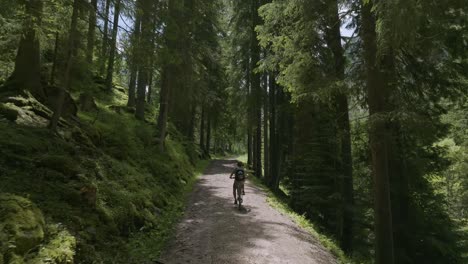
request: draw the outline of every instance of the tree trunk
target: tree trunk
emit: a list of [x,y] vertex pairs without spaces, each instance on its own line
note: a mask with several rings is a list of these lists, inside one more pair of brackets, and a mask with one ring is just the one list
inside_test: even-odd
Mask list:
[[130,74],[128,94],[127,106],[130,107],[135,107],[136,103],[136,89],[138,74],[138,69],[137,65],[132,65],[130,70],[131,71]]
[[69,91],[71,86],[71,71],[73,64],[73,59],[75,47],[75,41],[78,35],[78,30],[77,26],[78,22],[78,17],[80,4],[80,0],[74,0],[73,5],[73,10],[71,20],[69,37],[68,41],[66,63],[64,77],[64,88],[60,89],[60,92],[56,104],[55,109],[50,122],[49,127],[52,130],[56,130],[60,119],[61,118],[64,101],[65,95],[65,91]]
[[100,70],[100,74],[103,75],[105,71],[106,61],[109,44],[108,29],[109,31],[109,20],[110,8],[111,0],[106,0],[105,8],[104,23],[103,34],[101,50],[101,56],[100,60],[101,60]]
[[148,73],[149,77],[148,78],[148,86],[147,103],[151,105],[153,91],[153,87],[154,69],[153,70],[155,58],[156,40],[156,35],[157,34],[153,33],[157,31],[157,20],[154,15],[153,17],[152,26],[152,33],[150,53]]
[[139,68],[137,92],[136,113],[136,118],[140,120],[144,120],[145,111],[146,95],[146,90],[148,83],[149,73],[152,69],[151,68],[151,57],[153,53],[153,49],[152,42],[154,32],[153,31],[153,25],[152,21],[153,11],[153,0],[140,0],[141,4],[142,13],[141,20],[141,30],[140,43],[138,51],[138,58]]
[[144,67],[140,67],[140,70],[138,76],[137,95],[136,102],[136,106],[135,117],[139,120],[144,120],[145,116],[145,109],[146,93],[146,89],[148,81],[148,78],[147,80],[148,75],[145,71]]
[[375,260],[376,264],[394,264],[394,259],[392,217],[390,197],[388,158],[388,141],[389,135],[387,129],[387,104],[389,97],[389,86],[380,74],[377,61],[377,42],[375,18],[372,13],[372,3],[367,3],[362,6],[361,14],[362,24],[362,36],[366,69],[367,92],[370,118],[369,122],[370,126],[369,137],[372,156],[372,172],[374,180],[374,195],[375,233],[376,249]]
[[58,50],[59,40],[59,32],[57,31],[55,35],[54,53],[53,57],[53,61],[51,73],[50,80],[50,84],[53,85],[55,84],[55,80],[57,65]]
[[161,81],[160,102],[159,113],[158,118],[157,125],[159,133],[159,141],[160,151],[164,153],[165,145],[165,140],[167,128],[168,108],[169,103],[170,81],[170,76],[168,76],[169,71],[167,68],[163,69],[161,75]]
[[[394,244],[399,246],[394,249],[395,263],[408,263],[408,258],[406,257],[411,255],[411,252],[406,252],[409,250],[408,245],[408,236],[411,232],[410,229],[412,225],[408,223],[409,211],[409,184],[408,173],[405,169],[405,162],[407,159],[405,155],[404,145],[402,141],[401,128],[398,120],[390,120],[389,128],[391,131],[391,139],[388,150],[389,160],[389,172],[391,192],[392,218],[393,236]],[[395,106],[393,102],[390,107],[392,111]]]
[[93,61],[94,50],[95,42],[95,30],[97,19],[97,0],[91,0],[89,8],[88,30],[87,41],[87,48],[86,59],[89,65],[91,65]]
[[27,90],[29,91],[40,100],[45,99],[45,93],[41,84],[41,64],[40,43],[37,31],[42,22],[43,2],[40,0],[31,0],[29,1],[25,1],[25,8],[26,16],[25,20],[17,54],[15,61],[15,67],[11,77],[12,83],[21,90]]
[[[353,190],[352,159],[350,126],[347,93],[344,91],[346,87],[342,87],[334,97],[337,108],[337,120],[339,140],[341,144],[340,153],[340,170],[343,176],[341,185],[342,203],[341,213],[342,217],[339,221],[341,224],[340,244],[342,249],[349,254],[352,249],[352,237],[354,197]],[[328,8],[328,26],[327,39],[328,45],[332,52],[334,57],[335,79],[344,86],[345,76],[345,60],[343,48],[341,42],[341,34],[340,29],[341,25],[341,21],[339,17],[338,1],[330,1]]]
[[208,113],[207,120],[207,131],[206,148],[206,153],[207,157],[210,157],[211,139],[211,118],[209,114]]
[[191,114],[189,126],[188,136],[188,140],[191,142],[195,143],[195,135],[196,117],[196,109],[195,104],[193,104]]
[[270,180],[268,184],[270,188],[271,188],[275,191],[277,190],[275,187],[276,180],[279,176],[279,145],[277,131],[277,99],[276,93],[277,95],[276,75],[273,73],[271,73],[269,78],[270,80],[269,84],[270,88],[270,95],[269,93],[270,101],[270,145],[269,143],[270,149]]
[[115,58],[117,47],[118,24],[119,23],[120,11],[121,0],[117,0],[114,7],[114,16],[112,34],[112,38],[110,48],[107,71],[106,80],[106,88],[108,91],[112,90],[112,86],[114,67]]
[[153,82],[153,73],[151,69],[150,72],[147,74],[149,75],[148,80],[148,85],[147,100],[146,100],[148,104],[151,104],[152,97],[152,93],[153,87],[152,88]]
[[247,164],[249,168],[253,168],[253,134],[252,129],[250,124],[248,124],[248,128],[247,132],[248,136],[247,141],[247,159]]
[[202,104],[201,110],[200,127],[200,131],[199,146],[202,152],[202,155],[204,158],[206,150],[205,149],[205,108]]
[[269,118],[268,87],[268,77],[267,73],[264,73],[264,79],[263,84],[264,82],[263,107],[263,133],[264,138],[263,142],[264,146],[264,172],[265,182],[268,182],[270,177],[271,177],[270,173],[269,142],[269,132],[268,128],[269,128],[268,124]]
[[251,6],[252,17],[251,38],[251,64],[250,68],[251,78],[251,88],[255,98],[255,132],[254,165],[255,175],[260,178],[262,177],[262,118],[261,110],[262,104],[262,100],[261,77],[255,70],[260,59],[260,48],[255,27],[260,24],[260,19],[258,14],[259,2],[258,0],[253,0]]
[[140,12],[137,12],[134,27],[134,31],[132,35],[132,43],[130,59],[130,71],[129,92],[127,104],[128,107],[134,107],[136,103],[136,84],[138,69],[139,71],[138,64],[138,53],[140,37],[141,16]]
[[[160,134],[160,149],[164,152],[164,144],[167,127],[167,122],[172,102],[171,96],[174,92],[173,90],[177,81],[176,70],[178,65],[171,59],[166,59],[162,68],[162,84],[160,94],[160,112],[158,118],[158,126]],[[166,28],[164,32],[164,36],[166,52],[172,54],[178,52],[177,34],[177,25],[174,20],[179,14],[176,1],[174,0],[168,0],[167,7],[168,16]]]
[[257,162],[257,145],[256,140],[257,142],[256,132],[256,128],[253,128],[252,131],[252,155],[253,161],[252,159],[253,165],[253,172],[256,176],[257,174],[257,167],[258,169]]

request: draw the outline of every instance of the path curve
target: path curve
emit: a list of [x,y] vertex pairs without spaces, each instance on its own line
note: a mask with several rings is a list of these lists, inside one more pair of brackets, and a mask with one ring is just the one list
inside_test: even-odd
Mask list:
[[296,225],[289,217],[272,208],[267,202],[265,192],[248,182],[245,187],[245,209],[240,211],[233,205],[232,190],[232,181],[228,177],[234,166],[234,160],[216,160],[211,163],[204,174],[197,182],[188,204],[185,215],[177,227],[175,235],[161,256],[162,263],[169,264],[189,263],[210,264],[280,264],[313,264],[318,263],[322,264],[337,263],[335,259],[316,239]]

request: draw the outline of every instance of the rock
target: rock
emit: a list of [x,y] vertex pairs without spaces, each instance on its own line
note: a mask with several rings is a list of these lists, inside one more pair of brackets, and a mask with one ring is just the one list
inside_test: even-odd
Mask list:
[[[5,263],[12,263],[13,259],[18,259],[32,249],[38,246],[44,240],[44,231],[45,223],[44,218],[40,210],[29,200],[25,198],[11,194],[0,194],[0,253]],[[23,262],[15,261],[19,263]]]
[[16,121],[16,120],[18,117],[18,111],[15,111],[17,110],[11,108],[4,104],[0,104],[0,116],[2,116],[8,120],[11,121]]
[[98,109],[98,107],[92,95],[88,93],[82,93],[79,98],[79,108],[81,111],[90,112],[97,111]]
[[[62,116],[67,117],[72,116],[76,116],[77,114],[78,109],[75,102],[71,96],[69,92],[65,91],[65,96],[63,104],[62,115]],[[46,105],[51,109],[55,109],[57,104],[59,100],[59,96],[62,89],[58,87],[54,86],[48,86],[45,88],[45,92],[47,97]]]
[[35,127],[45,127],[48,125],[49,121],[48,121],[52,113],[48,108],[38,101],[28,92],[25,92],[20,95],[16,95],[2,98],[2,103],[0,103],[1,108],[5,109],[4,114],[9,113],[9,118],[7,119],[21,125]]

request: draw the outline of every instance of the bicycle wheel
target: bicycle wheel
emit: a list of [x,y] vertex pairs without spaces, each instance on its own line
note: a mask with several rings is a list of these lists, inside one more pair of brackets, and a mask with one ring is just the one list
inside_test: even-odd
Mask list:
[[238,205],[239,210],[241,209],[242,201],[243,203],[242,194],[242,186],[239,184],[236,189],[237,189]]

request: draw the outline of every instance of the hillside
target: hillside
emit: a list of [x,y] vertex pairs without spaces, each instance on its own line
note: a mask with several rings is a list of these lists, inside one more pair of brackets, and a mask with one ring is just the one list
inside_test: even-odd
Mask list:
[[[39,263],[94,263],[102,261],[109,263],[142,263],[137,260],[145,253],[145,258],[157,254],[168,235],[168,228],[177,217],[183,205],[185,191],[190,189],[195,174],[205,163],[199,161],[197,155],[188,156],[190,146],[183,142],[175,129],[170,131],[167,142],[167,152],[163,154],[156,148],[154,124],[139,122],[133,119],[130,113],[114,110],[125,107],[108,104],[112,102],[118,103],[117,98],[126,99],[126,94],[115,88],[113,94],[99,93],[95,109],[87,112],[79,112],[77,116],[63,121],[56,133],[45,128],[46,122],[38,113],[50,113],[49,109],[25,93],[21,96],[3,96],[0,101],[0,212],[0,263]],[[148,233],[151,233],[151,243],[144,242]]]

